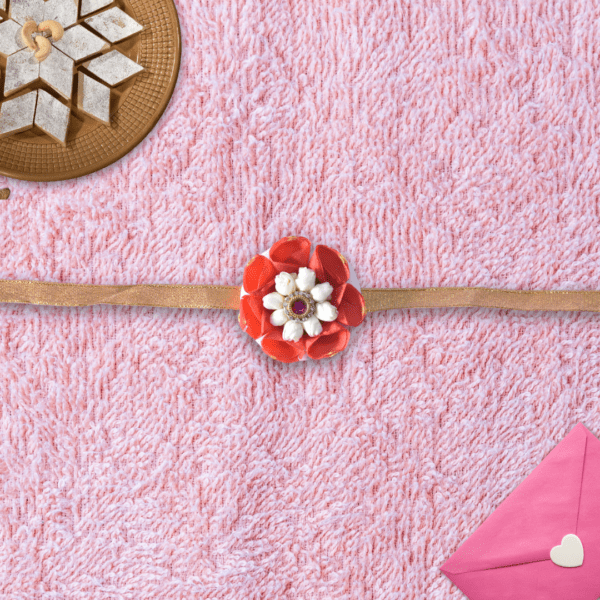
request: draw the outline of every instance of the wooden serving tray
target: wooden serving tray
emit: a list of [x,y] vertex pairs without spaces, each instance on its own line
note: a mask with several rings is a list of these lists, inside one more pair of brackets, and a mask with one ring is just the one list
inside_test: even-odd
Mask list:
[[[123,157],[142,141],[154,127],[168,105],[178,78],[181,55],[181,34],[176,9],[172,0],[115,0],[107,8],[118,7],[144,27],[141,32],[121,42],[112,43],[99,56],[117,50],[143,67],[143,71],[121,84],[111,88],[110,101],[110,124],[102,123],[80,108],[82,93],[81,73],[94,76],[88,69],[90,60],[77,61],[74,66],[73,92],[70,99],[64,98],[40,79],[6,98],[4,94],[7,57],[0,56],[0,103],[7,101],[36,90],[44,90],[71,109],[71,113],[65,144],[61,144],[38,127],[0,139],[0,174],[13,178],[32,181],[55,181],[76,178],[92,173],[109,165]],[[0,0],[0,21],[6,21],[10,14],[2,9],[4,2]],[[89,15],[78,18],[81,25]]]

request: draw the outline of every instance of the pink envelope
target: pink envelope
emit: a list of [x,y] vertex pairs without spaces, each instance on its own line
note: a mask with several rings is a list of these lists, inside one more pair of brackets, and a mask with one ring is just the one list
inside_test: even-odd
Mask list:
[[[600,441],[580,423],[566,437],[452,556],[442,567],[442,572],[472,600],[597,600],[600,596]],[[577,535],[583,545],[584,557],[582,566],[571,568],[556,565],[550,558],[551,548],[561,545],[563,538],[571,533]]]

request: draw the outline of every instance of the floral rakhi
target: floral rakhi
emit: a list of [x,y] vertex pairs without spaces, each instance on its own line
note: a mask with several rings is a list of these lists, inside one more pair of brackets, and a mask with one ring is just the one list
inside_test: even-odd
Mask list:
[[96,285],[17,281],[0,281],[0,303],[19,303],[41,305],[82,307],[102,304],[201,309],[238,309],[240,327],[253,338],[270,357],[284,363],[329,358],[346,349],[350,339],[350,330],[362,323],[367,313],[389,309],[478,307],[530,311],[585,311],[600,312],[600,291],[516,291],[479,288],[361,289],[356,275],[345,257],[337,250],[324,245],[312,246],[308,238],[291,236],[279,240],[268,250],[252,258],[245,267],[242,286],[180,285],[145,284],[141,285]]
[[355,327],[361,324],[366,314],[366,306],[356,278],[347,261],[337,250],[318,244],[311,254],[311,242],[303,237],[287,237],[277,242],[266,252],[253,258],[245,268],[241,294],[239,322],[243,330],[258,342],[266,353],[274,359],[284,362],[294,362],[308,358],[316,360],[333,356],[346,348],[350,338],[349,327]]

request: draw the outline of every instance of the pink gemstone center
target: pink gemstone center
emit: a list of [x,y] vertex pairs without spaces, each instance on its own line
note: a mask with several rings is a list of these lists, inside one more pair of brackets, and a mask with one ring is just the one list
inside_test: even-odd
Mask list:
[[302,315],[306,313],[308,309],[306,303],[300,300],[298,300],[294,302],[292,309],[295,315]]

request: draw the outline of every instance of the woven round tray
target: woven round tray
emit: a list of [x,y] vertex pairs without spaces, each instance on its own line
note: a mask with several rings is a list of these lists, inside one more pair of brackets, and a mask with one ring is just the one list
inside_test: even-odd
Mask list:
[[[112,5],[122,9],[145,28],[131,39],[111,46],[143,66],[144,70],[126,83],[112,89],[110,125],[97,121],[79,109],[77,105],[77,77],[75,77],[74,94],[70,104],[71,116],[65,147],[36,128],[0,140],[0,174],[13,178],[32,181],[55,181],[76,178],[92,173],[109,165],[126,155],[150,133],[167,107],[175,87],[179,71],[181,55],[181,34],[176,9],[172,0],[119,0]],[[6,61],[0,59],[0,101],[7,100],[2,95]],[[24,91],[49,88],[38,81]]]

